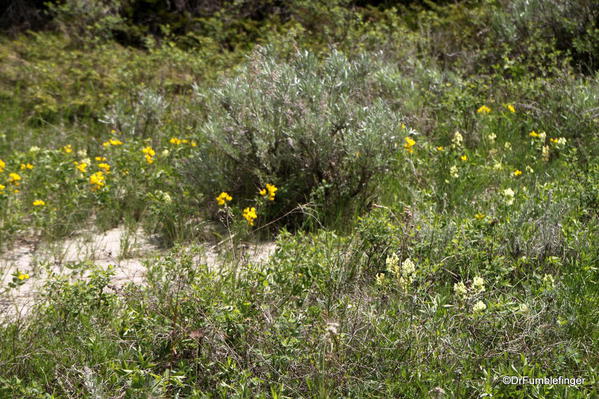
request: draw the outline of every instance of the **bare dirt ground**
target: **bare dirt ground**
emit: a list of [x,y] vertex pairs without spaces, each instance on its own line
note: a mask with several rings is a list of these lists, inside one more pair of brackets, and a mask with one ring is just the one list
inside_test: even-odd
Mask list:
[[[0,318],[8,317],[12,318],[26,316],[37,299],[45,283],[54,276],[67,276],[72,280],[85,279],[90,264],[105,268],[111,265],[115,268],[111,286],[120,287],[128,283],[144,284],[146,269],[144,261],[163,255],[168,251],[159,248],[140,231],[131,232],[120,227],[101,233],[82,233],[63,241],[39,246],[33,243],[23,243],[5,252],[0,254]],[[265,262],[275,250],[275,243],[266,243],[242,245],[238,251],[239,259],[250,262]],[[203,255],[194,260],[210,267],[217,267],[222,261],[220,255],[221,248],[217,245],[203,244]],[[17,273],[25,273],[29,276],[20,287],[13,288],[7,287]]]

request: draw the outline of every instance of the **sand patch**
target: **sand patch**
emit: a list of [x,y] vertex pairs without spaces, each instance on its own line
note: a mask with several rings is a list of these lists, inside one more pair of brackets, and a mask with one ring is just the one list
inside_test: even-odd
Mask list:
[[[63,241],[38,246],[33,243],[23,243],[0,255],[0,316],[19,317],[27,315],[38,298],[45,283],[54,276],[65,276],[72,280],[85,279],[89,274],[91,265],[107,268],[112,265],[114,273],[110,286],[116,290],[128,283],[143,284],[145,279],[146,271],[145,261],[163,255],[168,251],[158,248],[141,230],[129,231],[121,226],[101,233],[85,232]],[[218,245],[202,244],[200,254],[194,257],[194,263],[205,264],[212,268],[217,268],[225,262],[258,263],[267,261],[275,249],[275,243],[270,242],[258,244],[243,244],[232,250],[225,242]],[[23,284],[15,288],[6,289],[17,273],[26,273],[30,277]]]

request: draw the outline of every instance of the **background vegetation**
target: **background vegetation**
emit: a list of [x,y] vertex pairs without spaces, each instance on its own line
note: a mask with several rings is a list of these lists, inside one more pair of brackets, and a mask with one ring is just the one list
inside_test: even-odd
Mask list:
[[[23,239],[50,243],[85,229],[141,226],[160,241],[169,254],[147,261],[147,285],[129,285],[117,293],[108,288],[112,271],[89,265],[72,265],[94,271],[85,281],[52,278],[29,318],[6,321],[0,328],[0,396],[29,398],[116,397],[401,397],[592,398],[598,396],[599,134],[599,9],[593,0],[540,0],[439,2],[331,1],[172,1],[125,0],[40,2],[11,0],[1,11],[0,72],[0,250],[6,250]],[[276,239],[277,252],[266,264],[256,264],[232,255],[219,271],[198,263],[199,242],[232,237],[234,243]],[[500,376],[585,377],[584,385],[503,385]],[[14,284],[28,284],[24,269],[14,276]]]

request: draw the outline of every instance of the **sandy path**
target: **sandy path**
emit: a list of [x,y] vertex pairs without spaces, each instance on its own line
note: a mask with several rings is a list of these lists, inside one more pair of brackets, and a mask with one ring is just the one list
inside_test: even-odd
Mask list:
[[[6,252],[0,254],[0,317],[21,317],[28,314],[45,282],[54,275],[69,276],[70,280],[84,279],[89,272],[89,264],[106,268],[110,265],[114,266],[114,275],[110,286],[119,287],[129,283],[144,284],[146,269],[144,261],[150,258],[154,258],[166,252],[150,242],[141,231],[129,232],[120,227],[101,233],[84,233],[70,239],[36,248],[30,244],[19,245]],[[265,262],[275,250],[274,243],[242,245],[240,257],[245,260],[255,262]],[[204,255],[197,258],[197,262],[216,268],[220,262],[218,248],[205,244]],[[14,278],[13,273],[26,273],[30,276],[21,286],[11,289],[5,289]]]

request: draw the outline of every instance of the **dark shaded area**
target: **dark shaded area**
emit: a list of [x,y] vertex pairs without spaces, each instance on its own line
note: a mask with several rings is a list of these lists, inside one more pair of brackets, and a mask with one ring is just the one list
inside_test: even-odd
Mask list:
[[45,5],[46,1],[42,0],[6,0],[0,3],[0,30],[11,32],[30,29],[33,30],[46,27],[50,19]]
[[[592,73],[599,68],[599,6],[595,0],[571,0],[562,2],[554,0],[529,4],[499,0],[493,7],[514,17],[514,31],[499,33],[489,28],[491,21],[474,19],[462,10],[480,7],[480,2],[473,0],[339,0],[326,3],[314,0],[107,0],[5,0],[0,7],[0,31],[10,34],[31,30],[60,29],[80,44],[95,40],[115,40],[126,46],[144,47],[145,38],[150,35],[158,39],[167,37],[183,47],[195,47],[194,40],[184,36],[190,33],[215,39],[225,51],[234,50],[238,47],[250,47],[259,40],[263,31],[292,20],[302,25],[309,33],[333,38],[328,32],[345,25],[347,15],[361,15],[375,24],[385,10],[394,6],[410,29],[418,29],[421,24],[431,27],[431,35],[441,38],[430,56],[452,64],[456,55],[468,50],[475,51],[483,40],[498,43],[510,42],[508,54],[498,52],[484,55],[490,66],[504,58],[527,57],[531,46],[547,45],[546,54],[551,48],[569,57],[576,69],[584,73]],[[528,10],[514,10],[527,4]],[[531,24],[529,18],[534,18],[535,24]]]

